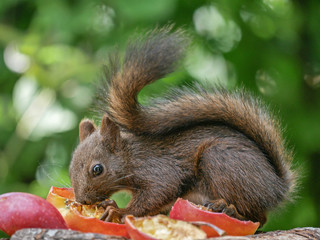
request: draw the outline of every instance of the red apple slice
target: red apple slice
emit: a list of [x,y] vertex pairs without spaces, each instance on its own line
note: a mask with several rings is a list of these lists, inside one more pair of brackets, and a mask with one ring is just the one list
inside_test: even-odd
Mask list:
[[111,222],[106,222],[99,220],[100,216],[103,214],[104,210],[99,208],[95,205],[82,205],[78,203],[74,202],[74,193],[72,188],[63,188],[51,187],[50,191],[47,197],[47,201],[53,204],[60,212],[65,220],[67,224],[70,229],[76,230],[84,232],[91,232],[117,236],[123,236],[128,237],[128,233],[124,224],[115,223]]
[[163,215],[159,215],[151,217],[146,217],[136,218],[131,215],[125,217],[125,223],[127,227],[127,230],[132,240],[145,240],[168,239],[204,239],[207,237],[206,233],[199,228],[189,223],[183,221],[175,220]]
[[[258,228],[260,224],[257,222],[255,223],[251,221],[241,221],[237,219],[230,217],[223,213],[219,213],[210,211],[202,206],[198,206],[186,200],[179,198],[174,205],[171,210],[169,216],[171,218],[185,221],[190,222],[195,222],[197,221],[210,223],[225,231],[226,235],[241,236],[250,235],[255,233]],[[220,235],[214,230],[215,229],[205,226],[200,227],[207,233],[208,237],[215,237]]]
[[57,209],[41,197],[33,195],[28,193],[17,192],[13,192],[0,195],[0,230],[4,231],[6,234],[11,235],[16,231],[20,229],[27,228],[32,228],[67,229],[67,226],[63,218]]

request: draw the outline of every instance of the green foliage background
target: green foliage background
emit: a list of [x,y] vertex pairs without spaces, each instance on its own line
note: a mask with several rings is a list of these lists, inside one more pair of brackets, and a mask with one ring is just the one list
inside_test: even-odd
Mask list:
[[256,0],[250,1],[232,0],[198,1],[180,0],[107,0],[103,1],[69,0],[1,0],[0,11],[0,194],[13,191],[29,192],[45,197],[51,185],[60,186],[70,186],[68,175],[68,166],[72,153],[78,142],[78,123],[84,117],[93,117],[89,110],[94,96],[94,83],[99,76],[100,66],[105,62],[107,55],[117,49],[123,51],[126,43],[132,35],[170,23],[185,29],[193,39],[193,43],[182,66],[178,72],[159,82],[146,88],[139,97],[146,104],[150,95],[160,96],[169,86],[198,81],[211,84],[218,83],[231,89],[236,87],[243,86],[262,98],[274,109],[286,129],[285,134],[289,144],[295,151],[294,163],[301,173],[300,185],[294,203],[272,213],[264,230],[283,229],[307,226],[320,226],[320,23],[319,18],[320,2],[316,0],[305,1],[299,0]]

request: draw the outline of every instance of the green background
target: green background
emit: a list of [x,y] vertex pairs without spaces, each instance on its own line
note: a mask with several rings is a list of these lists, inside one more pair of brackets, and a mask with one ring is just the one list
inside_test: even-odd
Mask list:
[[250,1],[228,0],[207,1],[195,0],[111,0],[107,1],[67,0],[1,0],[0,11],[0,194],[15,191],[29,192],[45,198],[51,186],[70,186],[68,166],[72,153],[78,142],[78,124],[83,117],[100,119],[89,111],[94,95],[94,84],[99,77],[101,65],[106,61],[108,54],[115,51],[115,47],[122,52],[131,35],[168,24],[173,24],[186,30],[194,41],[178,72],[144,89],[138,99],[147,104],[149,96],[161,96],[170,86],[199,81],[205,84],[218,84],[231,88],[244,87],[263,99],[279,117],[283,124],[288,145],[295,151],[294,165],[301,173],[295,201],[271,213],[264,230],[285,229],[307,226],[320,226],[320,35],[320,1],[314,0],[256,0]]

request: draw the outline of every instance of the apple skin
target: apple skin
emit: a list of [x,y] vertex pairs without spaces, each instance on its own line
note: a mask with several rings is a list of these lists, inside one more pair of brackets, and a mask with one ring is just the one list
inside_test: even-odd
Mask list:
[[68,228],[62,216],[58,210],[52,205],[44,199],[38,196],[33,195],[28,193],[16,192],[13,192],[0,195],[0,230],[11,236],[13,234],[18,230],[25,228],[38,228],[61,229],[66,229]]
[[[185,199],[179,198],[175,203],[170,212],[169,217],[173,219],[181,220],[189,222],[197,222],[197,221],[210,223],[225,231],[226,235],[239,236],[251,235],[255,233],[261,223],[257,222],[255,223],[251,221],[242,221],[231,217],[223,213],[213,212],[201,209],[194,204]],[[201,226],[202,230],[206,232],[208,237],[216,237],[220,235],[217,232],[211,228],[206,226]]]
[[165,215],[159,214],[160,215],[141,217],[135,217],[131,215],[127,215],[125,218],[125,222],[129,235],[132,240],[147,240],[168,239],[206,239],[207,237],[206,233],[202,230],[190,223],[169,218],[169,217]]
[[134,240],[158,240],[140,231],[135,227],[133,223],[135,218],[131,215],[129,215],[125,217],[125,224],[127,228],[128,233],[131,239]]
[[116,223],[108,222],[103,221],[98,219],[84,216],[79,213],[76,209],[71,207],[68,209],[65,208],[64,200],[68,199],[74,202],[74,192],[72,188],[60,188],[52,186],[49,193],[47,197],[47,201],[54,205],[58,210],[62,210],[63,214],[62,214],[65,221],[70,229],[85,232],[90,232],[104,234],[108,235],[129,237],[125,225]]

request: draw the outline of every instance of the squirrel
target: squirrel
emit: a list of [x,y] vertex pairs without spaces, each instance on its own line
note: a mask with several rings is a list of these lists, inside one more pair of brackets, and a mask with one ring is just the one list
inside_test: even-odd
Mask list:
[[115,192],[121,190],[130,190],[133,197],[126,208],[117,208],[110,201],[105,204],[106,212],[101,219],[108,221],[114,217],[122,218],[129,214],[136,216],[154,215],[167,212],[179,196],[197,204],[201,204],[214,211],[223,212],[230,216],[243,220],[259,221],[262,226],[267,220],[266,214],[286,200],[290,200],[295,184],[296,173],[292,168],[292,151],[288,150],[283,138],[280,124],[261,101],[244,90],[229,91],[220,87],[209,90],[200,87],[176,90],[169,96],[158,99],[153,99],[150,105],[141,105],[136,98],[143,87],[173,72],[178,62],[183,58],[189,39],[183,30],[179,29],[174,31],[168,26],[151,31],[128,45],[124,58],[120,61],[120,57],[111,57],[105,72],[104,86],[99,93],[103,115],[100,127],[96,126],[93,121],[84,118],[79,125],[79,136],[80,142],[73,154],[69,169],[71,182],[75,192],[75,200],[83,204],[91,204],[102,201]]

